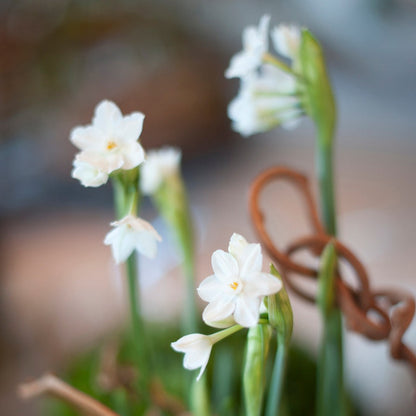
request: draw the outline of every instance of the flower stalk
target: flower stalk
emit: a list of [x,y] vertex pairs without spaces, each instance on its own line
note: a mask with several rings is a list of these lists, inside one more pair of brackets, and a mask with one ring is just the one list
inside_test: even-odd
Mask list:
[[[315,123],[317,137],[316,142],[316,166],[319,183],[321,216],[326,232],[331,236],[336,236],[336,215],[333,166],[333,145],[336,120],[336,111],[334,99],[323,56],[322,50],[319,44],[309,31],[303,29],[300,51],[300,66],[307,85],[304,94],[304,105],[307,112]],[[324,331],[318,367],[318,416],[334,414],[341,415],[345,413],[345,405],[343,387],[343,338],[341,314],[334,301],[328,312],[323,315]],[[336,264],[332,268],[324,267],[329,277],[324,279],[320,277],[319,284],[323,292],[330,294],[335,300],[335,287],[334,283]]]
[[243,377],[243,382],[246,416],[260,416],[262,412],[264,391],[265,389],[265,366],[268,353],[271,334],[271,327],[267,324],[258,324],[257,326],[250,328],[248,332]]
[[[268,394],[268,398],[265,415],[268,416],[275,416],[280,414],[282,400],[284,388],[284,382],[286,373],[289,349],[290,342],[293,330],[293,312],[287,292],[284,287],[275,295],[267,297],[267,303],[270,325],[275,328],[277,333],[277,346],[276,353],[272,375]],[[278,279],[281,280],[280,274],[272,264],[269,271]]]
[[[138,263],[137,254],[135,251],[126,259],[126,270],[128,287],[129,305],[133,346],[136,353],[135,358],[135,362],[138,372],[138,384],[144,400],[148,400],[150,370],[149,365],[149,350],[146,343],[145,327],[142,315],[140,297],[140,290],[138,282]],[[139,207],[140,194],[138,187],[138,169],[133,170],[113,175],[112,180],[114,195],[114,201],[117,220],[128,214],[137,215]]]
[[324,333],[319,357],[318,378],[317,407],[317,415],[322,416],[338,415],[343,416],[346,414],[346,404],[343,386],[343,379],[342,364],[338,361],[343,354],[342,337],[341,314],[339,310],[335,305],[335,282],[337,258],[334,244],[330,243],[326,247],[321,258],[321,264],[318,283],[318,303],[322,316],[324,324]]

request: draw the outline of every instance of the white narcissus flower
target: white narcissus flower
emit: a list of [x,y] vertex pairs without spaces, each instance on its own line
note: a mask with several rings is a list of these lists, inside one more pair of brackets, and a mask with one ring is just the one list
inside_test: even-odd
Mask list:
[[228,115],[233,122],[232,126],[234,130],[245,136],[267,131],[280,124],[287,129],[293,128],[298,124],[300,116],[303,114],[299,98],[296,94],[296,81],[293,75],[289,74],[278,68],[270,64],[266,64],[262,66],[260,73],[251,75],[242,80],[239,94],[234,99],[229,105],[228,110]]
[[262,62],[263,56],[268,51],[268,31],[270,19],[270,15],[264,15],[260,20],[258,27],[253,26],[249,26],[244,29],[242,37],[243,45],[243,50],[232,57],[230,64],[225,73],[226,78],[243,77],[258,69]]
[[234,326],[210,335],[204,335],[199,333],[187,335],[179,339],[178,341],[171,343],[171,347],[176,351],[185,353],[183,364],[184,368],[191,370],[201,368],[197,380],[199,380],[203,373],[207,365],[213,345],[232,334],[242,329],[242,327],[238,325],[234,325]]
[[200,297],[209,303],[203,311],[203,320],[209,325],[214,326],[232,317],[237,324],[246,327],[253,327],[258,323],[260,307],[264,297],[277,293],[282,287],[280,280],[268,273],[262,272],[262,257],[260,244],[250,244],[240,235],[234,233],[230,240],[228,253],[222,250],[215,251],[212,256],[212,265],[214,274],[206,278],[197,289]]
[[144,116],[141,112],[134,112],[124,117],[116,104],[110,101],[104,100],[97,105],[91,125],[75,127],[72,131],[70,137],[71,142],[80,149],[80,153],[75,157],[80,161],[88,164],[103,173],[108,174],[118,169],[122,169],[129,170],[139,165],[144,161],[145,153],[138,139],[142,131]]
[[296,59],[299,51],[301,36],[300,28],[294,25],[288,25],[282,24],[273,28],[271,34],[272,40],[275,48],[278,53],[288,58],[292,59]]
[[83,186],[88,187],[97,187],[102,185],[106,183],[108,179],[108,174],[105,173],[93,166],[76,158],[74,159],[73,165],[73,169],[71,173],[72,177],[79,180]]
[[141,189],[144,194],[151,195],[157,190],[162,183],[164,179],[171,175],[177,174],[180,168],[181,152],[179,149],[172,147],[165,147],[158,150],[154,150],[147,152],[145,161],[141,167],[140,174],[140,179]]
[[160,236],[151,224],[140,218],[130,215],[128,215],[120,220],[111,223],[111,226],[116,227],[106,235],[104,242],[107,245],[111,245],[113,256],[117,264],[124,262],[132,253],[135,250],[149,258],[153,258],[156,256],[157,248],[157,242],[162,240]]
[[201,368],[197,380],[199,380],[203,373],[208,363],[213,343],[213,339],[209,336],[201,334],[190,334],[179,339],[179,340],[170,344],[175,351],[185,353],[183,364],[184,368],[190,370]]

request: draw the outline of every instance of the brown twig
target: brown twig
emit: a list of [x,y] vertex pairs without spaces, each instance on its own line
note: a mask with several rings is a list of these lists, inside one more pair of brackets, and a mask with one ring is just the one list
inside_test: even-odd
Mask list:
[[[337,271],[336,288],[337,302],[345,317],[347,326],[350,330],[360,333],[370,339],[377,340],[388,340],[390,344],[390,351],[393,358],[406,361],[413,369],[416,375],[416,355],[403,343],[403,337],[415,314],[415,301],[409,294],[391,290],[372,292],[366,269],[353,252],[332,236],[327,235],[320,221],[318,211],[307,178],[303,175],[287,167],[273,167],[265,171],[254,180],[250,192],[249,208],[254,226],[261,240],[269,254],[281,267],[282,276],[288,287],[294,291],[297,295],[310,302],[314,302],[315,298],[304,290],[292,279],[295,275],[313,279],[317,279],[318,271],[294,260],[292,255],[302,250],[309,250],[312,255],[319,256],[329,241],[333,241],[339,259],[348,262],[356,274],[358,289],[353,288],[343,280],[339,270]],[[265,226],[265,219],[259,204],[260,194],[268,183],[277,180],[285,180],[297,187],[304,200],[312,230],[312,234],[298,239],[288,246],[286,250],[279,249],[274,243]],[[387,300],[389,305],[382,304],[381,299]]]
[[93,416],[119,416],[118,414],[86,394],[72,387],[52,374],[46,374],[35,380],[19,385],[18,390],[18,395],[25,400],[45,394],[49,394],[65,401],[87,414]]

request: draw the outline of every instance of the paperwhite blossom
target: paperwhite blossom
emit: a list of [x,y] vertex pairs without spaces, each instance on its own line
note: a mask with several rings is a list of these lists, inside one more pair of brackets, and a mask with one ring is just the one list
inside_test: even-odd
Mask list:
[[76,158],[73,163],[73,169],[71,173],[72,177],[79,180],[83,186],[88,187],[97,187],[102,185],[106,183],[108,179],[108,174],[101,171],[97,168],[91,165]]
[[300,28],[294,25],[288,25],[282,24],[278,26],[273,28],[271,34],[272,40],[275,48],[278,53],[288,58],[292,59],[296,59],[299,51],[301,36]]
[[261,65],[263,56],[268,51],[268,31],[270,19],[270,15],[264,15],[260,20],[258,27],[253,26],[249,26],[244,29],[242,37],[243,50],[232,57],[230,64],[225,73],[226,78],[244,77],[256,70]]
[[261,72],[247,77],[241,81],[241,87],[239,93],[229,105],[228,110],[228,115],[232,121],[232,126],[234,130],[245,136],[267,131],[280,124],[287,129],[293,128],[298,124],[302,111],[299,99],[296,93],[296,81],[293,75],[287,73],[277,67],[269,64],[262,65]]
[[149,195],[154,193],[162,183],[164,179],[171,175],[178,173],[181,159],[181,152],[179,149],[171,147],[165,147],[158,150],[149,151],[146,156],[146,160],[141,167],[140,174],[140,179],[141,189],[143,193]]
[[162,240],[160,236],[151,224],[140,218],[130,215],[128,215],[120,220],[111,223],[111,226],[116,227],[106,235],[104,242],[107,245],[111,245],[113,256],[117,264],[126,261],[131,254],[135,250],[149,258],[153,258],[156,256],[157,248],[157,242]]
[[79,161],[87,163],[94,168],[103,173],[108,174],[118,169],[124,169],[128,170],[137,166],[143,162],[145,156],[144,151],[138,139],[142,131],[144,116],[141,112],[134,112],[124,117],[116,104],[110,101],[104,100],[97,105],[91,125],[75,127],[72,131],[70,137],[71,142],[80,149],[80,153],[76,156]]
[[242,329],[240,325],[235,325],[224,330],[209,335],[197,334],[199,333],[187,335],[179,339],[179,340],[170,344],[175,351],[185,353],[183,364],[186,369],[193,370],[199,368],[201,368],[200,372],[197,378],[198,381],[203,373],[208,363],[211,351],[214,344]]
[[179,339],[179,340],[170,344],[175,351],[185,353],[183,364],[184,368],[191,370],[201,368],[197,380],[199,380],[203,373],[208,363],[214,339],[209,336],[201,334],[190,334]]
[[201,298],[209,303],[204,310],[203,319],[208,325],[215,326],[219,322],[223,322],[231,317],[240,325],[246,327],[253,327],[258,323],[260,306],[264,296],[275,294],[281,289],[282,285],[279,279],[268,273],[262,272],[262,257],[260,244],[250,244],[240,235],[234,233],[230,240],[228,253],[222,250],[215,251],[212,256],[212,265],[214,273],[203,281],[198,288],[198,293]]

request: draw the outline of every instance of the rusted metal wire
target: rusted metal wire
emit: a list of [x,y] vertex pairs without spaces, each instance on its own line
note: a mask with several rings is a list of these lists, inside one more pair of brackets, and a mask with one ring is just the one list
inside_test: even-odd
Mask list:
[[[294,260],[294,254],[307,250],[313,255],[320,256],[325,246],[331,241],[334,245],[339,259],[348,263],[353,269],[357,283],[356,288],[346,282],[338,268],[336,279],[336,297],[337,303],[344,315],[347,328],[352,331],[359,333],[372,340],[389,340],[391,357],[397,360],[402,360],[408,363],[416,377],[416,356],[403,341],[403,337],[411,322],[415,313],[415,302],[412,296],[407,293],[393,289],[378,291],[372,291],[366,269],[354,253],[338,240],[326,233],[320,220],[317,208],[307,178],[298,172],[286,167],[273,167],[260,174],[253,182],[250,191],[249,207],[253,223],[259,237],[272,259],[278,263],[285,283],[292,291],[302,298],[310,302],[315,302],[315,298],[298,284],[296,276],[311,279],[316,279],[319,271]],[[262,191],[272,181],[286,181],[297,188],[304,200],[312,231],[310,235],[297,239],[284,250],[279,249],[274,243],[266,228],[265,219],[261,211],[259,198]]]

